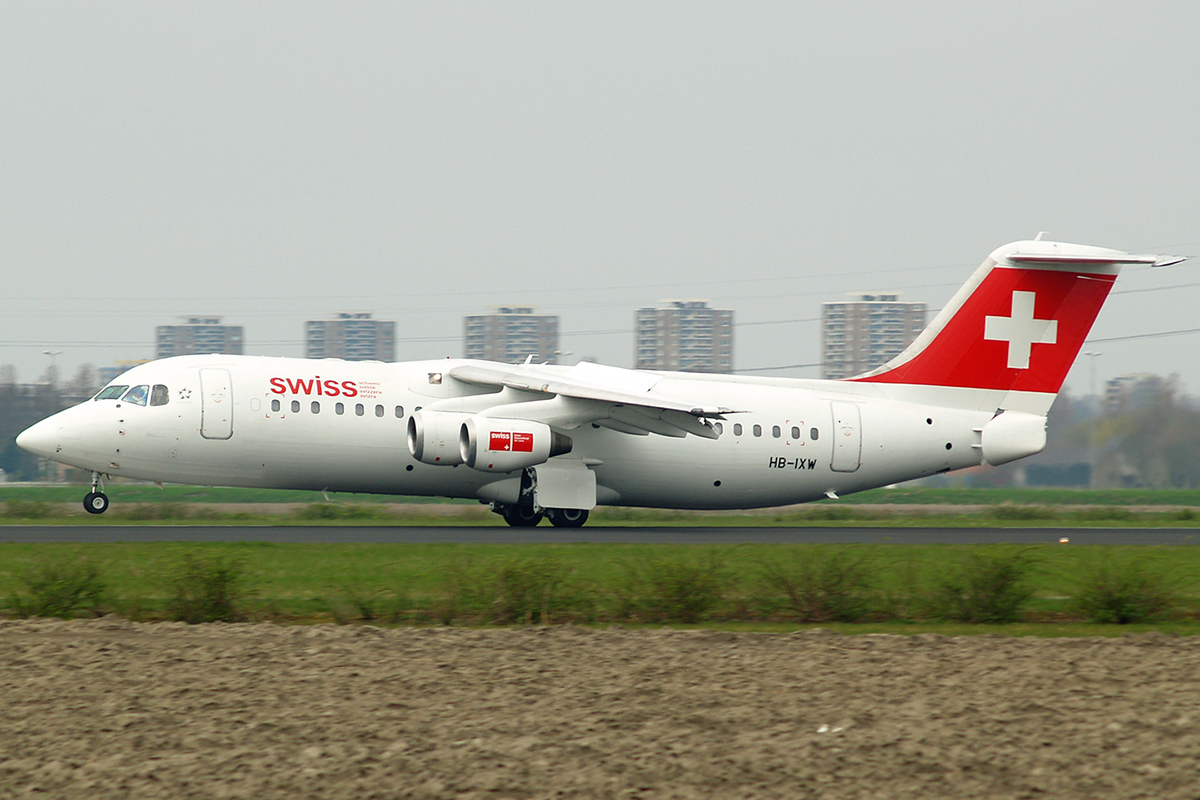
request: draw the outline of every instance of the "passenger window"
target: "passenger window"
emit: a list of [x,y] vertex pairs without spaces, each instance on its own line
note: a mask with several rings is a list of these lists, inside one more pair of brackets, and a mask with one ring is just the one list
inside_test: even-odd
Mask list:
[[781,438],[781,430],[780,426],[776,425],[772,429],[772,434],[774,438]]
[[150,406],[160,406],[168,404],[169,400],[169,389],[164,385],[159,384],[153,386],[150,402]]
[[121,398],[123,402],[144,406],[148,403],[149,385],[139,385],[132,388]]
[[403,406],[395,406],[395,418],[403,418],[404,414],[403,410]]
[[713,424],[718,435],[723,435],[723,425],[720,421]]
[[813,441],[817,441],[819,437],[819,433],[818,428],[814,427],[810,429],[810,439]]
[[791,429],[791,438],[795,440],[800,439],[801,434],[799,428],[794,425]]
[[293,400],[291,403],[291,409],[292,413],[300,413],[300,402],[297,400]]
[[119,399],[129,387],[126,385],[113,385],[106,388],[96,395],[95,400]]
[[753,427],[753,435],[756,437],[761,437],[762,433],[762,426],[756,423]]
[[364,407],[361,403],[355,405],[355,411],[356,415],[360,417],[364,415]]
[[311,413],[316,414],[320,414],[320,403],[317,401],[311,401]]
[[335,406],[335,413],[338,415],[343,415],[345,407],[342,402],[338,402]]
[[381,405],[375,405],[375,413],[376,417],[382,418],[385,413],[385,408]]
[[741,436],[743,432],[743,427],[741,423],[735,423],[733,427],[733,432],[735,436]]
[[274,413],[280,411],[281,405],[279,399],[272,399],[271,404],[271,409]]

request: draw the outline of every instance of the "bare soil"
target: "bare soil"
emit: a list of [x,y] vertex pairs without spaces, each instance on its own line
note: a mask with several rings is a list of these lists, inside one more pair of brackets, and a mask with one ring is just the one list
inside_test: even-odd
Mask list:
[[557,627],[485,630],[313,626],[140,624],[105,618],[97,621],[0,621],[0,798],[546,798],[550,797],[745,798],[1200,797],[1200,639],[1153,634],[1104,639],[841,635],[819,630],[774,634]]

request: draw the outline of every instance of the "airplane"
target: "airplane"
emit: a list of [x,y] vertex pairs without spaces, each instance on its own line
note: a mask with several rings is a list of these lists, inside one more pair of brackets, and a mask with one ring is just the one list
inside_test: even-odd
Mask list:
[[156,482],[470,498],[486,503],[511,526],[582,526],[597,504],[683,509],[751,509],[814,501],[986,463],[998,466],[1040,452],[1046,444],[1046,416],[1122,266],[1175,264],[1186,257],[1130,254],[1100,247],[1045,241],[1014,242],[994,250],[910,346],[882,367],[849,379],[825,380],[634,370],[581,361],[573,366],[455,359],[395,363],[195,354],[154,361],[129,369],[89,400],[42,420],[18,435],[17,445],[40,456],[91,472],[92,482],[83,504],[89,513],[102,514],[110,505],[101,481],[119,476]]

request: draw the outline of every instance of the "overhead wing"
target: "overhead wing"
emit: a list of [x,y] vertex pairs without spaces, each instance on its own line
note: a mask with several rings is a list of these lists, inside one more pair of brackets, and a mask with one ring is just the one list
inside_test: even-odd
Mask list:
[[643,435],[654,433],[674,438],[689,434],[715,439],[718,435],[712,423],[735,411],[722,407],[705,407],[655,394],[651,391],[662,380],[660,375],[584,362],[567,369],[533,364],[505,365],[471,361],[451,368],[448,373],[452,378],[473,385],[501,388],[501,394],[471,397],[473,405],[491,404],[476,410],[488,416],[538,420],[556,427],[569,429],[593,422],[622,432]]

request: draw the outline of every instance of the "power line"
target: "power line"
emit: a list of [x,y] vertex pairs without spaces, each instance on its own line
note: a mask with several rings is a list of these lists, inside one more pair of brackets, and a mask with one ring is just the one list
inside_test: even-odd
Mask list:
[[1096,344],[1130,340],[1159,338],[1200,333],[1200,328],[1191,328],[1151,333],[1092,339],[1087,339],[1084,344]]

